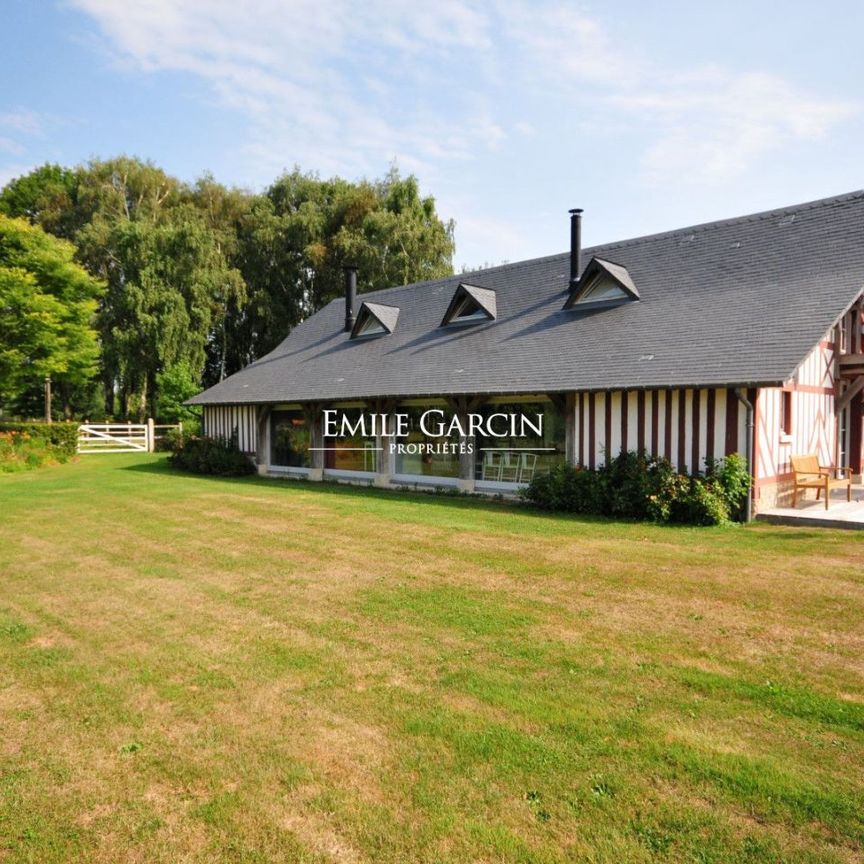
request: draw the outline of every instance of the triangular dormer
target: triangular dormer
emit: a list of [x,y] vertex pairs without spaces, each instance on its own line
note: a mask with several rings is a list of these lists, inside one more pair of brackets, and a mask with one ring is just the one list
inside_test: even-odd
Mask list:
[[565,304],[564,309],[605,308],[640,299],[639,293],[626,267],[594,256],[587,265],[581,277],[574,285],[570,296]]
[[394,331],[398,320],[399,312],[399,307],[368,302],[364,301],[361,305],[354,325],[350,337],[352,339],[386,335]]
[[493,320],[497,317],[496,294],[494,290],[464,283],[460,283],[457,288],[442,320],[441,326],[476,323]]

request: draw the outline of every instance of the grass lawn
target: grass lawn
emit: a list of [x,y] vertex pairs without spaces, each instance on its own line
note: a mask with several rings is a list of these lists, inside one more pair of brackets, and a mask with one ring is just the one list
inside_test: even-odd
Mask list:
[[500,504],[251,479],[230,481],[173,474],[159,456],[93,456],[65,466],[0,478],[0,861],[5,862],[553,862],[852,862],[864,857],[864,534],[760,526],[726,529],[670,528],[551,517]]

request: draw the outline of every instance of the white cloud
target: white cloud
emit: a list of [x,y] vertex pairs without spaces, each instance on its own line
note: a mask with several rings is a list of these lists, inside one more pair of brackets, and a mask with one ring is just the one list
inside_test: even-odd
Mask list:
[[20,143],[13,139],[5,136],[0,136],[0,151],[10,153],[15,155],[19,155],[25,152],[25,148]]
[[[209,82],[219,101],[248,118],[246,153],[259,162],[260,175],[296,162],[325,171],[340,170],[353,175],[378,171],[395,156],[422,169],[441,159],[464,159],[501,143],[506,133],[483,108],[472,117],[464,110],[447,117],[440,114],[432,66],[446,69],[457,53],[491,51],[492,43],[487,17],[459,0],[445,0],[427,8],[387,0],[358,5],[342,0],[297,0],[289,5],[275,0],[261,0],[253,5],[219,0],[176,2],[169,0],[143,0],[134,4],[118,4],[110,0],[73,0],[71,4],[95,17],[120,61],[146,71],[170,70],[191,73]],[[454,80],[459,71],[452,64]]]
[[523,67],[555,92],[557,99],[587,113],[600,112],[602,122],[608,122],[610,110],[616,123],[625,118],[644,139],[643,178],[653,185],[672,179],[713,184],[747,173],[762,158],[786,144],[823,138],[841,123],[862,111],[860,104],[800,90],[778,76],[761,73],[735,72],[715,66],[680,71],[650,60],[630,46],[612,43],[603,24],[568,5],[511,2],[508,7],[508,33],[524,48]]
[[708,186],[746,173],[789,143],[818,140],[861,109],[857,104],[802,90],[778,76],[716,67],[681,69],[646,54],[650,46],[628,45],[612,38],[602,19],[565,0],[502,0],[497,4],[447,0],[421,5],[405,0],[371,0],[363,5],[343,0],[257,0],[251,3],[234,0],[67,0],[97,21],[116,59],[136,70],[187,72],[208,82],[217,100],[246,119],[244,154],[259,182],[291,163],[352,176],[376,174],[392,159],[427,178],[446,174],[448,164],[481,159],[514,141],[555,136],[560,117],[577,117],[604,133],[626,126],[641,148],[642,179],[652,185],[683,176]]
[[6,112],[0,112],[0,128],[25,135],[39,136],[43,134],[44,126],[44,118],[36,112],[22,109]]
[[[11,111],[0,111],[0,154],[8,154],[9,157],[18,159],[28,153],[28,148],[23,142],[28,139],[44,137],[45,117],[33,111],[19,108]],[[35,166],[17,161],[9,164],[0,164],[0,188],[6,185],[9,181],[30,171]]]
[[648,89],[618,96],[615,101],[624,109],[640,114],[658,127],[657,139],[645,151],[642,162],[646,179],[659,184],[672,176],[710,183],[722,183],[744,174],[764,157],[788,144],[825,138],[834,127],[858,113],[861,107],[849,101],[825,99],[796,89],[778,77],[764,74],[733,74],[714,66],[683,77],[673,77]]

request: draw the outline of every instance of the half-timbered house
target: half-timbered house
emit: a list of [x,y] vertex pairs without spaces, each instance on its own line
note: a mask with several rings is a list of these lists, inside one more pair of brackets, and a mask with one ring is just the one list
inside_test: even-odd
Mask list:
[[[569,252],[356,296],[356,270],[346,269],[346,298],[333,301],[294,329],[273,352],[190,400],[203,406],[205,434],[235,438],[256,460],[262,473],[400,486],[450,486],[477,492],[511,491],[562,459],[594,468],[622,449],[639,449],[668,458],[680,470],[702,470],[707,461],[738,451],[751,461],[756,508],[774,505],[790,490],[790,456],[816,452],[822,464],[861,476],[864,453],[864,192],[582,249],[580,211],[572,211]],[[489,437],[453,435],[451,453],[395,452],[383,446],[381,434],[326,439],[321,416],[328,407],[349,414],[401,411],[409,415],[408,440],[421,444],[427,436],[416,420],[420,413],[437,407],[459,416],[517,410],[544,416],[543,435]]]

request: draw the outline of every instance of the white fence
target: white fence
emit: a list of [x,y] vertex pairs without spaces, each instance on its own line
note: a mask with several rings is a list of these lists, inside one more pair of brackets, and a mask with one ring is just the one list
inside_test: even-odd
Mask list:
[[139,424],[126,423],[104,424],[82,424],[78,430],[77,453],[82,454],[144,452],[154,452],[156,441],[165,437],[165,431],[172,429],[182,430],[182,424],[172,425],[158,425],[150,418],[147,423]]

